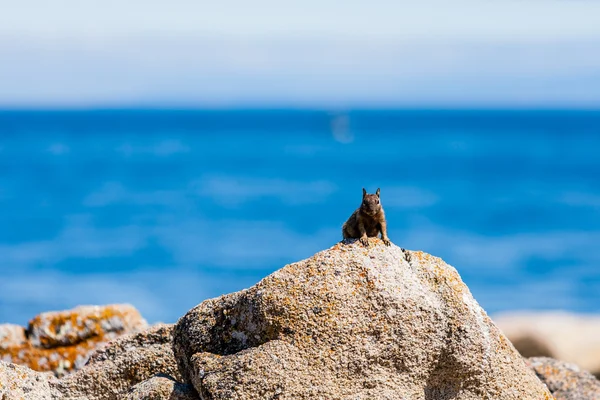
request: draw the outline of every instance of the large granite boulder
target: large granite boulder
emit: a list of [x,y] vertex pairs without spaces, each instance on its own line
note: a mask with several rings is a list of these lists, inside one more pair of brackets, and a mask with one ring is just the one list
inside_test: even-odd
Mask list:
[[600,317],[591,315],[580,315],[563,312],[514,312],[501,314],[494,317],[495,322],[518,350],[525,357],[549,357],[575,364],[599,377],[600,377]]
[[12,363],[24,365],[38,371],[50,371],[58,376],[62,376],[83,366],[94,351],[100,348],[108,342],[124,334],[144,330],[148,325],[135,308],[126,304],[101,306],[81,306],[71,310],[42,313],[31,320],[27,329],[10,324],[0,325],[0,359]]
[[537,375],[547,386],[557,400],[600,400],[600,382],[590,373],[581,369],[576,365],[567,363],[550,358],[544,357],[535,357],[527,360],[528,365],[532,368]]
[[527,366],[519,354],[476,302],[455,269],[437,258],[422,252],[407,251],[395,246],[386,247],[377,239],[370,239],[371,247],[365,248],[355,241],[343,242],[306,260],[285,266],[249,289],[202,302],[179,320],[174,331],[174,350],[184,382],[193,384],[203,400],[290,399],[353,399],[465,400],[470,399],[552,399],[548,389]]

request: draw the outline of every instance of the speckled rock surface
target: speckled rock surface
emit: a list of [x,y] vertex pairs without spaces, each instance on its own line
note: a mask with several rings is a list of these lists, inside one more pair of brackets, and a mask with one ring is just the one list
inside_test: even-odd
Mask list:
[[31,344],[37,347],[52,348],[77,344],[90,338],[104,336],[110,339],[115,337],[109,337],[109,333],[117,333],[139,331],[148,327],[147,323],[133,306],[125,304],[97,306],[80,306],[68,311],[48,312],[40,314],[32,319],[27,330]]
[[301,399],[364,399],[456,400],[479,399],[550,399],[551,395],[474,299],[455,269],[437,258],[421,252],[405,251],[396,246],[385,247],[379,239],[370,239],[371,247],[365,248],[356,242],[341,243],[306,260],[285,266],[249,289],[203,302],[179,320],[174,332],[174,349],[184,381],[193,384],[204,400]]
[[18,325],[10,324],[0,324],[0,348],[5,350],[11,347],[22,346],[27,340],[25,333],[25,328]]
[[122,398],[131,387],[152,377],[157,374],[163,374],[172,376],[176,379],[181,380],[172,349],[172,325],[160,324],[142,332],[121,337],[112,342],[105,348],[94,353],[86,366],[74,373],[66,376],[57,382],[55,387],[64,395],[65,399],[109,400]]
[[101,306],[83,306],[67,311],[42,313],[31,320],[26,331],[22,328],[20,330],[13,325],[6,325],[0,326],[0,360],[27,366],[38,371],[52,371],[55,375],[60,376],[82,367],[94,351],[100,348],[107,342],[124,334],[145,329],[148,325],[135,308],[126,304]]
[[124,400],[201,400],[197,393],[191,385],[181,383],[168,376],[155,376],[134,386],[128,393]]
[[34,371],[26,367],[0,361],[0,400],[53,400],[59,398],[60,394],[52,388],[51,383],[57,379],[49,373],[45,373]]
[[494,316],[494,321],[524,357],[545,356],[573,363],[590,372],[600,378],[600,317],[592,315],[581,315],[562,312],[513,312]]
[[576,365],[567,363],[550,358],[544,357],[534,357],[527,360],[528,363],[538,376],[548,387],[557,400],[600,400],[600,382],[593,375],[586,371],[582,370]]

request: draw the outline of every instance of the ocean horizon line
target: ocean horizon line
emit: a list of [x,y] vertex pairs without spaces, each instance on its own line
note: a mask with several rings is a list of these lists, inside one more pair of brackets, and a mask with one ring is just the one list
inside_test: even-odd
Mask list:
[[365,112],[372,113],[516,113],[600,113],[600,104],[596,107],[546,107],[542,106],[528,107],[448,107],[441,106],[423,107],[400,106],[396,107],[362,106],[340,107],[330,106],[271,106],[267,105],[249,106],[240,105],[232,106],[158,106],[97,106],[65,107],[22,107],[0,106],[0,113],[93,113],[116,112],[226,112],[299,112],[360,113]]

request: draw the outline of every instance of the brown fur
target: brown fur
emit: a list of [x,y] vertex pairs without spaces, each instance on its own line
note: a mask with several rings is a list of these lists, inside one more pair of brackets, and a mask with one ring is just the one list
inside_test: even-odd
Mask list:
[[380,201],[380,189],[378,188],[375,194],[368,194],[363,187],[363,200],[360,207],[356,210],[344,224],[342,228],[343,239],[354,238],[358,238],[364,246],[368,246],[368,237],[376,237],[381,232],[381,238],[385,245],[389,246],[391,243],[387,235],[387,229],[385,215],[383,208]]

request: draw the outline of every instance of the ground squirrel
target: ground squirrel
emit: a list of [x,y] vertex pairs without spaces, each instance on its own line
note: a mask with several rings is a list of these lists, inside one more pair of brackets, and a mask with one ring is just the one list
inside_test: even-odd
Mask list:
[[350,217],[344,224],[342,228],[343,239],[354,238],[358,238],[364,246],[368,246],[368,237],[376,237],[381,231],[381,238],[385,245],[389,246],[391,243],[387,235],[387,231],[385,214],[380,201],[380,189],[378,188],[375,194],[368,194],[363,187],[363,197],[361,205]]

